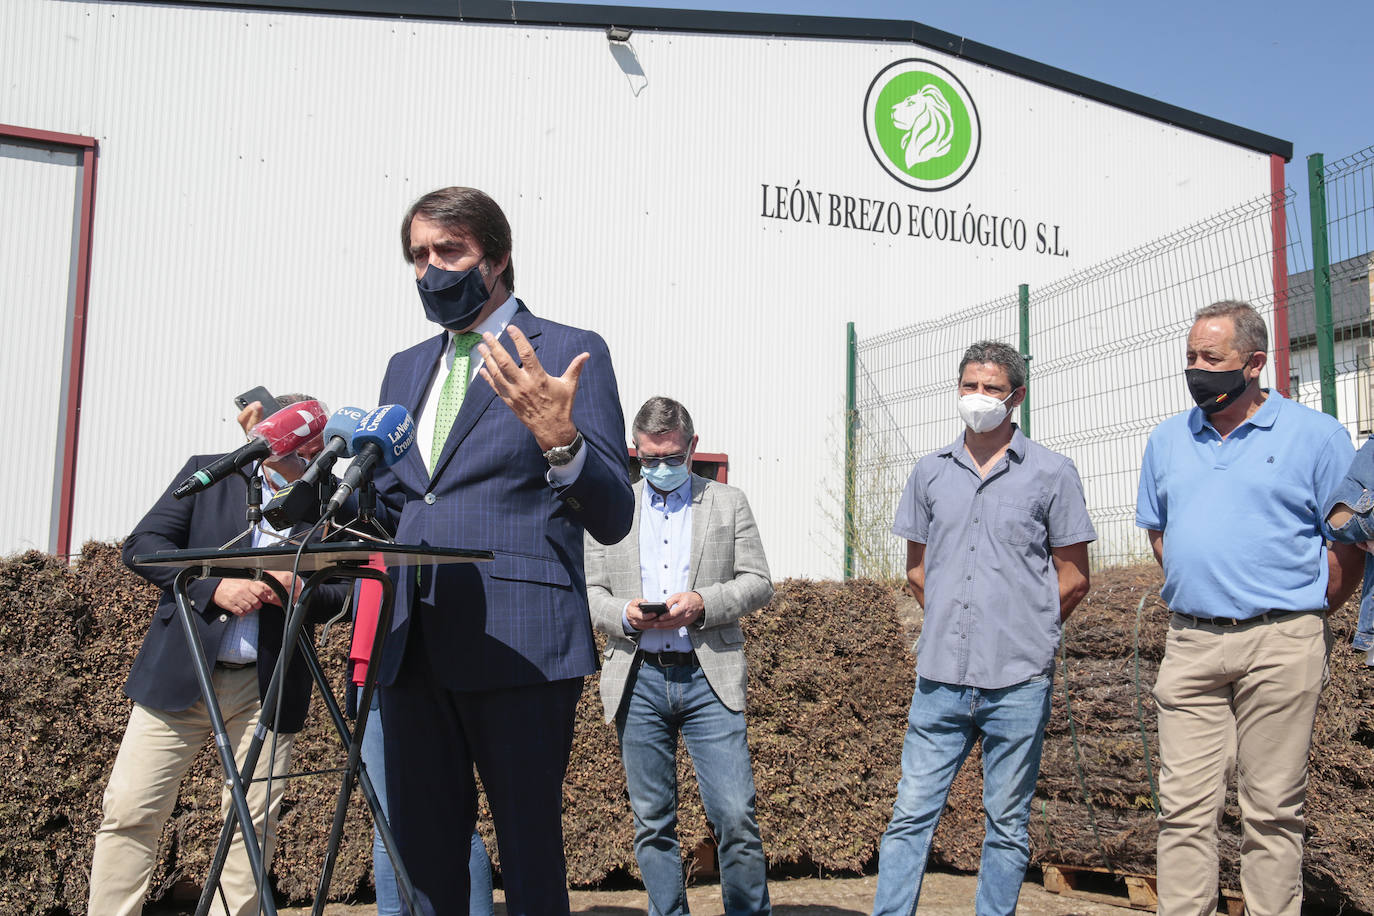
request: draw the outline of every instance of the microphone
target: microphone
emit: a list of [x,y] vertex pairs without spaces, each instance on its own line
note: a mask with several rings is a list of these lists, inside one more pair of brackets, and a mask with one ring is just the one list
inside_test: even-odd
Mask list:
[[368,413],[359,423],[351,439],[351,445],[356,459],[345,473],[342,481],[330,499],[323,516],[327,518],[337,513],[350,494],[357,489],[370,474],[379,460],[386,466],[394,465],[414,443],[415,421],[403,406],[394,404],[381,406]]
[[322,436],[325,445],[300,476],[299,483],[309,486],[313,485],[329,472],[339,457],[350,457],[354,455],[351,439],[367,412],[360,408],[352,407],[343,407],[335,411],[324,428]]
[[325,445],[296,481],[278,490],[263,511],[263,516],[275,529],[284,530],[297,523],[317,521],[320,515],[321,497],[321,479],[326,478],[338,457],[352,457],[351,438],[359,423],[366,413],[362,408],[344,407],[334,412],[321,434]]
[[272,457],[279,457],[294,451],[318,436],[327,424],[328,418],[324,405],[315,399],[292,403],[251,428],[250,433],[253,437],[248,443],[196,471],[173,490],[173,496],[179,499],[207,488],[254,461]]

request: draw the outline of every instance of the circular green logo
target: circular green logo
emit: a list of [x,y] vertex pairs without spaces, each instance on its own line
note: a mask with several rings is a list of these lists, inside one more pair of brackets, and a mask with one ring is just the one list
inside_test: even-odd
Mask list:
[[960,182],[972,167],[980,149],[981,131],[977,109],[963,84],[950,71],[926,59],[906,59],[887,66],[874,78],[865,97],[864,114],[867,139],[875,158],[892,177],[909,187],[925,191],[942,190]]

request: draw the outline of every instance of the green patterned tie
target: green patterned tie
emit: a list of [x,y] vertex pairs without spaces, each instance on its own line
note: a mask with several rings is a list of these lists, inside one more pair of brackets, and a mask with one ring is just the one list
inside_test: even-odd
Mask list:
[[451,368],[441,390],[436,410],[434,431],[428,467],[432,473],[437,463],[467,391],[471,350],[481,339],[481,334],[469,333],[455,334],[453,338],[455,350]]

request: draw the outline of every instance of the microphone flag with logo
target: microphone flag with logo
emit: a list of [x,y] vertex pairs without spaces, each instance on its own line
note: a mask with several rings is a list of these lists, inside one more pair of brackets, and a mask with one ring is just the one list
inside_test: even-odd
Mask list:
[[359,423],[352,437],[351,443],[355,458],[326,507],[325,517],[332,517],[349,497],[370,475],[379,460],[385,466],[393,466],[414,444],[415,422],[404,406],[394,404],[381,406],[368,413]]
[[227,454],[195,472],[173,490],[173,496],[178,499],[208,488],[243,467],[255,461],[288,454],[306,445],[319,436],[328,423],[328,411],[324,404],[314,399],[294,403],[278,411],[251,428],[249,442],[233,452]]

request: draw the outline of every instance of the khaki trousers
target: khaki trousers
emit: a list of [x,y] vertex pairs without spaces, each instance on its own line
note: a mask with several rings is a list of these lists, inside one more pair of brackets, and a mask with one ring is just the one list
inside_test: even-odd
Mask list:
[[1218,895],[1217,829],[1231,769],[1234,764],[1242,818],[1241,887],[1249,916],[1299,916],[1302,898],[1302,845],[1308,756],[1318,698],[1326,680],[1331,638],[1324,613],[1316,611],[1233,627],[1198,624],[1174,614],[1154,692],[1158,710],[1161,763],[1157,868],[1160,916],[1210,916],[1216,912]]
[[[211,722],[203,699],[187,710],[168,713],[135,703],[104,796],[102,822],[96,833],[88,909],[90,916],[122,916],[141,913],[164,826],[173,810],[181,781],[211,734]],[[241,766],[261,714],[256,668],[233,669],[214,668],[213,683],[237,763]],[[238,828],[223,871],[222,886],[231,916],[249,916],[257,911],[256,886]],[[266,805],[267,783],[253,781],[247,796],[258,835],[262,839]],[[278,737],[273,775],[287,774],[293,734],[282,734]],[[266,838],[264,861],[268,863],[285,781],[275,779],[272,785],[273,833]],[[272,737],[269,732],[254,777],[266,777],[268,754]],[[222,814],[227,815],[231,798],[226,783],[221,802]],[[218,893],[211,912],[224,914]]]

